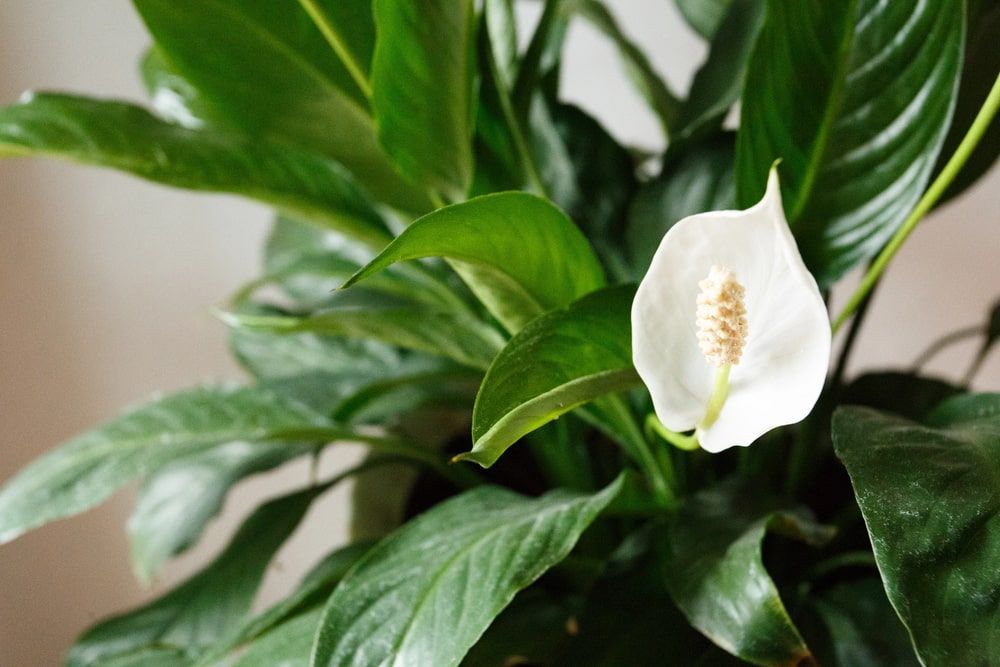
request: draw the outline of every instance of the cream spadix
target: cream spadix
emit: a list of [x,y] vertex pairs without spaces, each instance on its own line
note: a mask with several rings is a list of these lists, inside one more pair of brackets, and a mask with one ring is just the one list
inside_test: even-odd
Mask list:
[[774,427],[799,422],[811,411],[823,386],[829,362],[831,335],[827,312],[816,283],[801,259],[783,212],[777,171],[772,169],[764,198],[749,210],[712,212],[691,216],[676,223],[664,237],[637,292],[632,309],[633,360],[651,395],[658,419],[675,433],[694,430],[702,448],[712,452],[749,444]]

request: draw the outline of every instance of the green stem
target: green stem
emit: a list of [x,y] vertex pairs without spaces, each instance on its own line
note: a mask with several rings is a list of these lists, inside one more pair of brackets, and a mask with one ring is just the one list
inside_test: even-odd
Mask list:
[[646,430],[650,437],[655,434],[670,444],[684,451],[697,451],[700,447],[697,438],[693,435],[685,435],[671,431],[665,427],[655,414],[649,414],[645,423]]
[[606,402],[619,418],[617,422],[625,429],[623,436],[629,447],[633,456],[648,478],[658,501],[666,507],[671,507],[677,504],[677,499],[673,485],[673,473],[672,466],[669,461],[658,460],[654,457],[642,432],[636,423],[634,416],[623,399],[619,396],[607,396]]
[[905,241],[920,221],[933,207],[951,184],[969,158],[988,128],[1000,107],[1000,75],[998,75],[990,92],[962,141],[943,169],[919,201],[916,206],[874,262],[843,310],[833,322],[832,329],[835,334],[859,306]]
[[715,376],[713,392],[709,400],[708,406],[704,417],[698,427],[704,429],[711,427],[716,422],[728,396],[729,390],[729,378],[731,365],[725,364],[717,369]]
[[372,97],[372,89],[368,79],[332,24],[315,0],[299,0],[301,6],[308,14],[327,41],[341,60],[350,75],[364,95],[369,101]]

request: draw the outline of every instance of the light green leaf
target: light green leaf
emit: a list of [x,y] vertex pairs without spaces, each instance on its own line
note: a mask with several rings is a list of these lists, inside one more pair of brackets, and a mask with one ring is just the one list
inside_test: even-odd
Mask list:
[[195,131],[161,121],[140,108],[130,104],[53,94],[32,94],[16,104],[0,110],[0,156],[43,155],[91,165],[114,168],[157,183],[194,190],[225,192],[249,197],[317,221],[378,247],[392,238],[383,221],[353,179],[340,165],[315,154],[256,138],[252,139],[220,130]]
[[930,178],[954,110],[965,30],[965,12],[962,0],[923,2],[916,0],[855,0],[839,2],[768,0],[766,22],[754,49],[744,87],[737,150],[737,205],[745,208],[759,201],[770,166],[779,158],[785,210],[803,256],[821,286],[828,286],[856,264],[876,254],[912,210]]
[[362,92],[308,15],[296,3],[265,0],[133,0],[164,59],[229,123],[256,139],[278,140],[332,158],[345,166],[378,199],[405,210],[424,211],[430,206],[425,196],[402,179],[378,144],[375,125]]
[[208,523],[221,509],[230,488],[245,477],[274,468],[291,459],[312,451],[313,446],[290,443],[256,443],[234,442],[228,443],[175,460],[156,471],[141,487],[135,508],[127,524],[133,568],[140,581],[147,583],[155,579],[170,558],[182,552],[195,543]]
[[281,624],[250,645],[247,650],[234,665],[234,667],[309,667],[312,642],[323,613],[322,607],[318,606]]
[[230,127],[223,115],[212,107],[208,101],[201,97],[196,89],[170,66],[155,47],[150,47],[140,60],[140,73],[152,107],[160,118],[180,126],[192,129],[200,129],[206,126]]
[[726,14],[728,8],[735,0],[675,0],[677,7],[689,25],[699,34],[706,39],[712,41],[718,29]]
[[1000,639],[1000,614],[996,603],[1000,591],[1000,427],[1000,394],[961,395],[944,402],[927,418],[927,426],[867,408],[841,407],[833,416],[834,447],[850,475],[889,599],[908,629],[921,660],[927,665],[986,665],[995,658]]
[[512,338],[492,363],[479,390],[473,415],[473,450],[456,458],[474,461],[485,467],[492,465],[508,447],[525,435],[566,413],[605,394],[625,390],[641,383],[632,366],[630,312],[634,287],[624,286],[604,289],[587,296],[564,309],[551,312],[533,321]]
[[457,663],[516,594],[568,555],[583,532],[621,489],[620,479],[594,496],[555,491],[532,500],[497,487],[482,487],[440,503],[381,542],[346,576],[329,600],[313,652],[313,666],[406,664],[448,667]]
[[567,305],[578,298],[604,285],[603,270],[587,240],[575,225],[558,209],[543,199],[526,193],[507,192],[480,197],[433,212],[415,222],[373,260],[346,283],[347,287],[397,262],[425,257],[440,256],[454,260],[458,271],[483,303],[508,329],[515,331],[531,320],[549,310]]
[[779,511],[763,497],[760,491],[734,482],[729,482],[701,492],[688,500],[670,526],[664,556],[664,575],[668,590],[691,624],[720,647],[746,661],[760,665],[798,665],[811,658],[811,653],[786,611],[776,586],[764,566],[761,553],[763,540],[768,530],[774,530],[819,545],[832,537],[831,530],[815,524],[801,513]]
[[643,185],[631,204],[626,239],[635,279],[645,275],[654,254],[666,232],[677,222],[687,216],[708,211],[729,210],[735,208],[735,187],[733,167],[735,153],[733,134],[723,134],[693,146],[668,161],[660,176]]
[[473,80],[475,69],[475,15],[472,0],[373,0],[373,6],[377,35],[372,74],[373,102],[380,140],[401,171],[420,187],[432,189],[449,200],[462,200],[468,191],[473,169],[471,141],[474,121]]
[[161,598],[141,608],[107,620],[92,628],[72,647],[67,660],[67,667],[83,667],[103,664],[108,659],[146,648],[176,648],[191,658],[239,625],[247,614],[272,557],[298,525],[312,501],[323,488],[318,487],[277,499],[260,507],[242,525],[226,549],[206,568]]
[[306,406],[265,387],[204,387],[169,395],[137,408],[95,430],[77,437],[33,462],[0,489],[0,542],[7,542],[30,530],[53,520],[79,513],[96,505],[132,479],[146,475],[171,461],[219,443],[270,440],[320,430],[331,439],[352,439],[352,434]]

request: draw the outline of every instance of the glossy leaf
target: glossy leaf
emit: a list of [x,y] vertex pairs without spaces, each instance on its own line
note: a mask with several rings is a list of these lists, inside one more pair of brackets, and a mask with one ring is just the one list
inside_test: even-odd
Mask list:
[[705,39],[712,40],[726,14],[728,8],[735,0],[675,0],[677,7],[689,25]]
[[190,658],[239,625],[247,614],[272,557],[294,530],[320,489],[316,488],[283,497],[263,505],[244,522],[226,549],[207,567],[158,600],[138,609],[102,622],[87,632],[71,649],[67,662],[67,667],[80,667],[103,664],[105,660],[144,648],[170,647],[181,650]]
[[328,601],[313,653],[314,666],[401,664],[456,665],[515,594],[561,560],[570,552],[582,533],[619,492],[620,480],[594,496],[555,491],[533,500],[496,487],[482,487],[439,504],[399,530],[375,547],[345,578]]
[[425,257],[440,256],[454,260],[458,271],[487,308],[510,330],[515,331],[531,320],[549,310],[567,305],[576,299],[604,285],[603,271],[587,240],[565,214],[543,199],[526,193],[509,192],[480,197],[436,211],[416,221],[374,259],[346,283],[347,287],[397,262]]
[[[406,210],[424,210],[430,205],[424,195],[402,179],[378,144],[374,120],[366,106],[365,96],[310,18],[296,3],[259,0],[133,0],[165,60],[229,123],[256,139],[278,140],[331,158],[343,164],[370,192],[383,201]],[[337,3],[324,0],[320,5],[334,7]]]
[[564,309],[551,312],[533,321],[512,338],[492,363],[479,390],[473,415],[473,449],[457,458],[474,461],[485,467],[492,465],[508,447],[525,435],[566,413],[600,396],[636,386],[639,382],[631,361],[630,311],[634,287],[625,286],[604,289],[587,296]]
[[379,215],[351,177],[340,165],[310,152],[218,130],[198,132],[161,121],[140,108],[130,104],[53,94],[26,95],[19,103],[0,110],[0,156],[40,155],[116,169],[162,184],[194,190],[225,192],[249,197],[317,221],[378,247],[392,237]]
[[176,72],[164,58],[162,54],[154,47],[147,50],[140,62],[140,73],[152,107],[160,118],[180,126],[192,129],[201,129],[208,125],[223,127],[230,127],[223,114],[212,108],[211,103],[201,97],[193,85]]
[[989,664],[1000,641],[1000,617],[996,601],[1000,587],[1000,492],[1000,394],[981,394],[953,397],[931,413],[925,425],[866,408],[842,407],[833,416],[833,434],[836,451],[849,472],[890,601],[909,631],[917,652],[925,664]]
[[255,331],[282,334],[316,333],[326,336],[340,336],[362,340],[372,339],[400,347],[445,357],[472,368],[486,369],[503,343],[499,333],[491,327],[466,315],[461,315],[441,309],[418,304],[398,303],[394,304],[346,306],[323,310],[307,316],[259,315],[228,312],[219,315],[228,326]]
[[25,532],[53,520],[79,513],[101,502],[129,481],[143,476],[176,459],[224,442],[269,440],[303,431],[321,430],[331,438],[351,439],[351,434],[304,405],[264,387],[204,387],[177,393],[155,400],[74,439],[34,461],[0,489],[0,542],[10,541]]
[[666,164],[661,175],[642,186],[631,205],[626,236],[626,241],[635,279],[645,275],[653,256],[663,237],[676,222],[690,215],[709,211],[730,210],[735,207],[735,185],[733,172],[734,144],[732,135],[723,135],[693,147]]
[[252,644],[247,649],[234,664],[234,667],[259,667],[265,665],[280,667],[309,667],[312,642],[323,611],[320,605],[281,624]]
[[767,530],[775,530],[810,543],[821,543],[832,537],[828,529],[817,525],[801,513],[778,511],[757,492],[731,482],[700,492],[685,504],[670,527],[663,564],[666,587],[690,623],[718,646],[748,662],[760,665],[795,665],[811,657],[811,653],[788,614],[775,585],[762,563],[762,544]]
[[474,121],[473,90],[475,43],[474,9],[472,0],[373,0],[377,38],[372,73],[373,102],[380,140],[401,171],[419,186],[434,190],[451,201],[464,199],[471,182],[473,164],[471,142]]
[[245,477],[277,467],[293,458],[312,451],[312,447],[287,443],[256,443],[234,442],[225,444],[178,459],[157,470],[141,487],[136,505],[128,522],[128,530],[133,568],[140,581],[148,583],[157,577],[170,558],[182,552],[195,543],[208,523],[221,509],[230,488]]
[[738,205],[743,208],[759,199],[773,161],[780,159],[785,208],[803,256],[821,286],[829,285],[856,264],[874,255],[893,234],[917,202],[929,180],[951,118],[957,89],[965,27],[964,3],[959,0],[943,0],[939,2],[858,0],[847,2],[770,0],[765,24],[752,55],[744,88],[737,152]]

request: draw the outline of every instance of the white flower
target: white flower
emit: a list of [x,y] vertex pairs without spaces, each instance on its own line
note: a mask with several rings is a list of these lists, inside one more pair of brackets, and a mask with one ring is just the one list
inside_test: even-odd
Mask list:
[[764,198],[749,210],[712,212],[690,216],[676,223],[665,235],[639,288],[632,307],[633,362],[650,392],[658,419],[670,430],[678,433],[693,430],[702,447],[713,453],[735,446],[746,446],[774,427],[799,422],[810,413],[824,385],[831,347],[831,332],[827,312],[815,281],[804,265],[784,216],[776,168],[772,169]]

